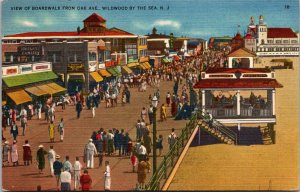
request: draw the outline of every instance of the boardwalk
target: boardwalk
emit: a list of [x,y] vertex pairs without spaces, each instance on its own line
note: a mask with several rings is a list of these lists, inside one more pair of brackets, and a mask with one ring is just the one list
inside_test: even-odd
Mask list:
[[[299,73],[298,58],[293,58],[295,70],[276,70],[276,79],[285,87],[277,89],[276,98],[276,112],[277,122],[275,126],[276,132],[276,144],[272,145],[233,146],[222,144],[207,145],[198,147],[190,147],[168,190],[266,190],[298,190],[299,186],[299,122],[298,118],[299,114]],[[196,178],[194,172],[198,173]]]
[[[67,110],[63,111],[58,107],[56,115],[56,125],[62,116],[65,121],[65,139],[63,143],[57,142],[54,143],[54,149],[61,157],[63,161],[65,155],[69,155],[73,164],[76,156],[80,156],[80,160],[83,164],[83,147],[88,141],[93,131],[98,130],[102,127],[107,130],[112,128],[123,129],[128,132],[134,139],[135,133],[134,125],[139,117],[142,106],[148,107],[149,103],[148,98],[149,94],[153,94],[155,88],[148,88],[147,92],[137,92],[137,88],[131,88],[132,102],[124,106],[119,105],[114,108],[105,108],[103,102],[96,112],[96,118],[92,118],[91,111],[84,110],[80,119],[77,121],[74,106],[67,106]],[[18,148],[21,166],[15,167],[3,167],[3,188],[10,190],[35,190],[37,185],[41,185],[43,190],[56,190],[56,185],[55,178],[51,177],[48,162],[46,159],[45,174],[39,175],[35,164],[25,167],[22,160],[22,146],[25,139],[28,139],[32,147],[34,158],[39,144],[43,144],[48,151],[51,144],[49,142],[47,125],[44,120],[34,120],[29,121],[29,129],[25,136],[18,136]],[[137,177],[136,173],[132,173],[132,169],[129,157],[120,157],[114,156],[112,157],[104,157],[104,160],[109,160],[111,165],[112,173],[112,190],[132,190],[136,185]],[[176,121],[169,118],[166,122],[158,122],[158,135],[161,134],[164,136],[164,155],[168,149],[167,140],[167,136],[173,126],[178,133],[185,125],[187,121]],[[104,166],[99,168],[96,165],[96,168],[88,170],[93,180],[92,190],[103,190],[103,180]],[[172,91],[173,82],[162,82],[160,87],[162,102],[165,102],[165,96],[167,91]],[[3,134],[12,144],[12,140],[7,129]],[[56,142],[60,137],[56,131]],[[147,178],[151,178],[151,173],[149,173]],[[162,158],[159,156],[158,161],[160,162]],[[170,108],[168,108],[168,114],[170,114]],[[98,162],[96,158],[96,163]]]

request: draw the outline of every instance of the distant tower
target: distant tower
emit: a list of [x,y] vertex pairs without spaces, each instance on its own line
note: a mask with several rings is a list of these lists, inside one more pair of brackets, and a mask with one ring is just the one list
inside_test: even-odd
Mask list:
[[152,29],[152,34],[156,34],[157,30],[155,27]]
[[262,15],[260,15],[259,20],[259,24],[257,26],[257,41],[258,39],[257,45],[266,44],[267,42],[267,26],[264,22],[264,19]]
[[250,20],[250,24],[248,25],[252,26],[256,24],[255,23],[254,16],[251,16]]

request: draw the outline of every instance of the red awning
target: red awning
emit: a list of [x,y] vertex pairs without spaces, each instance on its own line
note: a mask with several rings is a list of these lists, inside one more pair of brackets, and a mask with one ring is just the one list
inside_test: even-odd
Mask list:
[[241,88],[245,88],[243,89],[250,88],[282,88],[283,86],[274,79],[205,79],[198,81],[194,86],[194,88],[202,89],[209,88],[227,88],[225,89],[232,88],[236,88],[234,89]]
[[177,61],[181,60],[179,56],[178,55],[174,55],[173,57],[175,61]]

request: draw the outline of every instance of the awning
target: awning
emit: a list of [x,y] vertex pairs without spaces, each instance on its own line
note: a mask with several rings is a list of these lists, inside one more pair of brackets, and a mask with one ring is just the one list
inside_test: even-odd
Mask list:
[[113,68],[114,70],[118,75],[119,76],[123,75],[122,74],[121,71],[119,71],[118,67],[115,67]]
[[48,86],[57,91],[55,92],[57,93],[61,92],[66,91],[66,88],[63,87],[55,83],[51,83],[47,84]]
[[112,76],[111,75],[108,71],[104,69],[101,69],[97,72],[99,72],[101,76],[108,77]]
[[122,66],[122,72],[130,74],[132,73],[132,71],[129,67],[125,66]]
[[98,72],[91,72],[90,74],[91,76],[97,83],[103,81],[103,77],[101,76],[100,75]]
[[146,68],[149,69],[151,68],[151,64],[150,66],[149,62],[145,62],[143,63]]
[[118,71],[119,70],[114,67],[110,68],[106,68],[108,69],[106,70],[114,76],[118,76],[122,74]]
[[135,67],[139,66],[139,63],[130,63],[126,65],[129,67]]
[[49,94],[55,94],[66,90],[66,89],[60,86],[55,83],[50,83],[46,84],[43,85],[37,86],[40,90],[41,89]]
[[18,105],[28,102],[32,101],[32,98],[26,93],[24,89],[20,89],[16,90],[6,91],[7,96],[11,98],[15,103],[17,105]]
[[142,63],[140,63],[139,66],[141,69],[146,70],[148,68]]
[[163,63],[170,63],[172,61],[168,60],[170,59],[164,58],[162,60]]
[[48,94],[47,92],[43,90],[38,88],[39,87],[34,86],[32,87],[25,88],[26,91],[36,96],[40,96]]
[[175,61],[177,61],[181,60],[179,56],[178,55],[174,55],[173,57]]
[[45,72],[36,73],[28,74],[15,76],[7,77],[2,78],[3,80],[7,86],[8,87],[12,87],[24,85],[35,83],[58,78],[58,77],[55,73],[51,71],[49,71]]
[[7,102],[6,101],[2,101],[2,106],[6,105]]

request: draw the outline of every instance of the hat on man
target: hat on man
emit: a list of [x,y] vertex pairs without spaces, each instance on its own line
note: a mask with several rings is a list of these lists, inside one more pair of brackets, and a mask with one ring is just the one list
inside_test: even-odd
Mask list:
[[60,155],[56,155],[56,159],[59,159],[60,157]]
[[93,140],[94,139],[89,139],[89,142],[92,142]]
[[37,146],[40,148],[41,148],[45,147],[42,145]]

